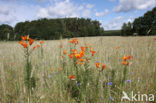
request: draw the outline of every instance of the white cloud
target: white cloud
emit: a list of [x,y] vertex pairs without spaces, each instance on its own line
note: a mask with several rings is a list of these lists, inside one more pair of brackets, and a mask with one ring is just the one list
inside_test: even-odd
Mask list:
[[122,16],[117,16],[119,17],[115,17],[114,20],[116,21],[120,21],[124,19],[124,17]]
[[105,11],[101,12],[96,12],[95,15],[98,16],[102,16],[106,15],[109,11],[107,8]]
[[87,9],[83,11],[82,14],[83,17],[89,17],[91,13],[90,9]]
[[47,0],[45,0],[36,0],[39,2],[43,2]]
[[2,23],[7,24],[13,23],[11,22],[15,19],[13,15],[12,16],[10,11],[9,10],[9,7],[10,9],[9,5],[0,5],[1,9],[0,10],[0,24],[4,24]]
[[82,6],[83,5],[79,6],[78,10],[83,10],[85,8]]
[[2,4],[0,4],[1,9],[0,14],[0,24],[8,24],[13,26],[18,22],[19,22],[27,20],[33,20],[35,16],[34,16],[36,8],[34,5],[28,5],[30,6],[26,5],[20,5],[16,4],[13,2],[5,4],[0,3]]
[[127,22],[132,22],[132,19],[128,19]]
[[51,6],[47,8],[49,12],[49,14],[53,17],[70,17],[79,16],[77,12],[78,12],[78,10],[79,6],[75,5],[72,3],[66,0],[66,1],[56,3],[54,6]]
[[8,24],[12,23],[12,22],[14,19],[14,17],[10,16],[10,15],[6,17],[5,15],[0,15],[0,24],[4,24],[2,23]]
[[70,0],[48,0],[50,1],[44,0],[35,0],[41,2],[45,1],[49,3],[45,5],[44,6],[39,3],[35,4],[31,4],[28,2],[16,2],[19,1],[23,1],[21,0],[17,0],[11,1],[13,0],[8,0],[6,1],[0,1],[0,8],[1,6],[0,13],[0,25],[4,23],[14,26],[17,22],[23,22],[27,20],[32,20],[42,18],[50,18],[73,17],[90,17],[92,12],[91,11],[94,5],[90,4],[82,4],[80,5],[75,3]]
[[114,2],[117,0],[110,0],[108,1]]
[[58,18],[63,17],[81,17],[81,16],[85,17],[89,17],[91,14],[91,9],[92,9],[94,5],[91,4],[79,5],[73,3],[69,0],[61,1],[56,0],[55,2],[54,0],[54,4],[48,6],[43,8],[40,7],[38,10],[37,14],[35,15],[39,18],[46,17],[60,17]]
[[0,13],[0,14],[7,15],[8,15],[9,11],[9,8],[6,6],[1,6]]
[[65,0],[66,2],[70,2],[70,0]]
[[86,8],[90,9],[94,7],[95,6],[91,4],[87,4],[86,7]]
[[50,17],[49,13],[48,12],[45,8],[39,8],[37,15],[36,13],[37,18],[41,18]]
[[126,23],[131,22],[132,23],[134,21],[135,17],[133,16],[131,16],[127,19]]
[[120,16],[116,17],[107,22],[103,22],[103,26],[105,30],[117,30],[121,29],[121,27],[124,21],[124,17],[123,16]]
[[143,10],[148,8],[151,7],[151,8],[156,6],[156,0],[119,0],[119,5],[114,8],[114,11],[117,12],[125,12],[133,10]]
[[107,22],[105,22],[101,21],[103,25],[101,26],[103,26],[105,30],[117,30],[121,29],[121,28],[124,22],[125,23],[131,22],[132,23],[134,21],[135,17],[134,16],[130,16],[127,18],[126,18],[122,16],[117,16],[119,17],[116,17]]

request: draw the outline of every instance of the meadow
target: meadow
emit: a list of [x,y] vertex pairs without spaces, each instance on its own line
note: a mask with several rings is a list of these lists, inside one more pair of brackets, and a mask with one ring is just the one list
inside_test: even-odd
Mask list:
[[[152,103],[156,102],[156,39],[154,36],[142,37],[114,37],[116,36],[109,37],[89,37],[74,39],[53,40],[45,41],[32,41],[28,52],[28,47],[17,41],[0,42],[0,103],[132,103],[137,101],[129,101],[127,100],[121,101],[122,96],[123,96],[122,92],[124,91],[130,96],[132,91],[138,95],[136,97],[138,102],[139,95],[143,94],[153,94],[155,99]],[[141,103],[150,102],[150,95],[148,97],[140,98]]]

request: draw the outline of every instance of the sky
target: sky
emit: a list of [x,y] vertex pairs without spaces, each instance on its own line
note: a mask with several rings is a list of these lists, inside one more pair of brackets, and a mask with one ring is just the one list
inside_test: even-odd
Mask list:
[[0,25],[3,24],[8,24],[14,27],[16,23],[21,22],[35,20],[42,18],[56,18],[73,17],[77,17],[81,18],[82,17],[87,18],[91,18],[92,20],[96,20],[100,21],[102,27],[106,30],[116,30],[121,29],[123,23],[125,22],[127,23],[128,21],[133,22],[134,19],[140,16],[143,16],[144,13],[150,10],[154,7],[156,7],[156,0],[0,0]]

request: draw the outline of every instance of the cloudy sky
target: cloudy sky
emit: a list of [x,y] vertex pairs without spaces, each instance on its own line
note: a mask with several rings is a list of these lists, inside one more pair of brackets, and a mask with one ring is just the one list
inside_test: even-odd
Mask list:
[[29,21],[41,18],[52,18],[73,17],[79,17],[90,18],[93,20],[99,20],[106,31],[107,30],[113,30],[120,29],[123,23],[126,22],[130,21],[132,22],[135,18],[143,15],[146,11],[150,10],[154,7],[156,7],[156,0],[0,0],[0,24],[8,24],[14,26],[18,22],[29,20]]

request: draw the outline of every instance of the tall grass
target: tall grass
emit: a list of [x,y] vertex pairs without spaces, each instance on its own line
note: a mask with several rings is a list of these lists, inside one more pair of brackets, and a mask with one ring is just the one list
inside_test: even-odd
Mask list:
[[[27,88],[25,84],[25,66],[26,62],[25,53],[25,49],[17,42],[0,42],[0,103],[28,103],[26,102],[34,103],[121,103],[128,103],[128,101],[121,102],[122,91],[125,91],[128,95],[132,90],[136,93],[145,94],[154,94],[156,98],[156,40],[153,39],[156,37],[93,37],[85,38],[78,38],[79,41],[78,45],[70,44],[68,39],[62,40],[61,44],[60,41],[55,40],[51,41],[45,41],[40,48],[36,48],[29,57],[31,61],[31,70],[35,79],[36,87],[32,89],[33,91],[28,102],[28,95]],[[76,49],[79,53],[81,51],[80,47],[86,47],[85,54],[82,58],[87,58],[87,61],[83,61],[83,65],[81,62],[77,63],[77,59],[74,55],[72,59],[68,55],[72,53],[72,49]],[[123,57],[128,55],[133,56],[132,60],[126,60],[130,65],[122,65]],[[92,49],[96,51],[93,57],[90,51],[90,46],[92,46]],[[38,40],[32,45],[40,44]],[[103,64],[107,67],[102,70]],[[95,63],[100,63],[99,68]],[[60,45],[62,46],[60,49]]]

